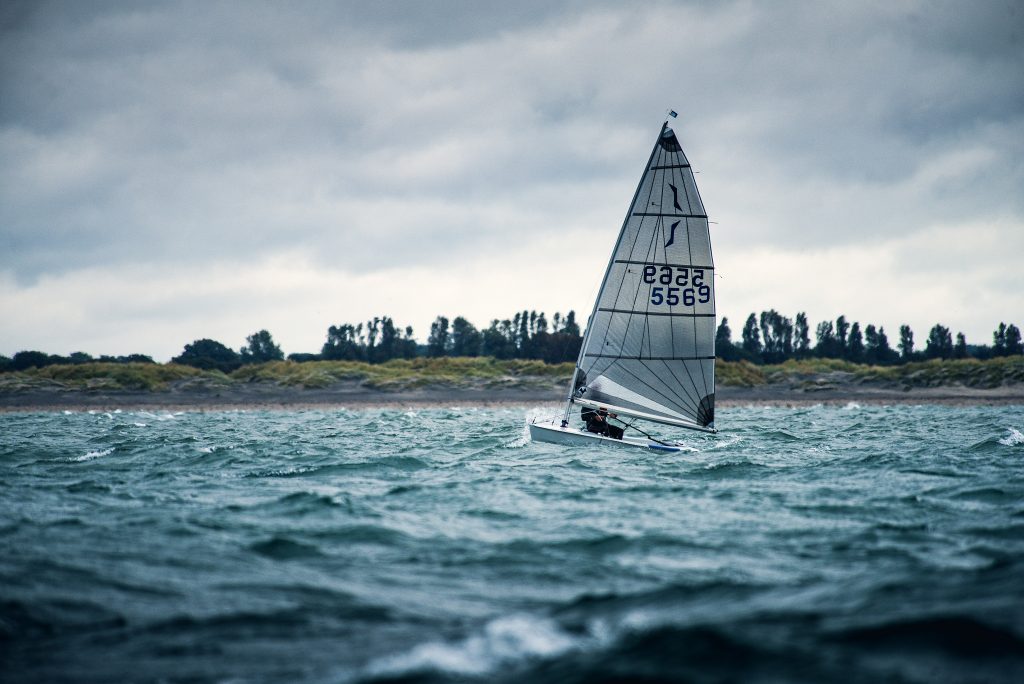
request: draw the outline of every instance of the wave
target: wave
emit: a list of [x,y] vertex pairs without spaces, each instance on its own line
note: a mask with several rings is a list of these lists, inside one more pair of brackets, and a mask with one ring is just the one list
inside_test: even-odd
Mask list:
[[723,622],[641,624],[630,620],[594,621],[584,629],[573,629],[552,618],[516,614],[490,620],[477,632],[456,640],[424,642],[407,651],[372,660],[357,680],[366,681],[464,681],[554,683],[596,682],[759,681],[933,681],[935,677],[922,674],[940,672],[949,680],[1013,681],[1013,674],[1024,662],[1024,641],[1012,630],[988,624],[969,616],[942,616],[884,623],[878,626],[828,630],[816,615],[795,615]]
[[1024,433],[1014,428],[1008,428],[1009,435],[998,440],[999,443],[1006,446],[1015,446],[1024,445]]
[[69,462],[84,462],[112,454],[115,450],[115,447],[111,447],[106,449],[91,451],[83,455],[74,457],[70,457],[66,460]]
[[433,641],[421,644],[407,652],[384,657],[371,662],[365,672],[371,679],[404,677],[418,673],[430,672],[460,676],[482,676],[501,668],[509,668],[531,660],[551,658],[581,646],[580,638],[565,632],[553,620],[525,615],[512,615],[494,619],[486,624],[480,633],[455,642]]
[[270,539],[252,544],[247,548],[258,554],[276,560],[289,560],[305,558],[320,557],[325,555],[317,545],[299,542],[283,536],[275,536]]

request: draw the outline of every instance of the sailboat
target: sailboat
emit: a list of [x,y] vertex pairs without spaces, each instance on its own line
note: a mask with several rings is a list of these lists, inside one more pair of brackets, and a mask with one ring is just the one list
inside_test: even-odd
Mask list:
[[[544,420],[534,419],[528,426],[533,441],[581,445],[607,444],[675,451],[689,448],[681,443],[654,438],[637,424],[655,423],[713,433],[715,388],[715,309],[714,272],[708,220],[689,161],[667,119],[662,126],[615,243],[586,330],[562,415]],[[588,431],[575,409],[600,412],[626,428],[626,434],[618,437]]]

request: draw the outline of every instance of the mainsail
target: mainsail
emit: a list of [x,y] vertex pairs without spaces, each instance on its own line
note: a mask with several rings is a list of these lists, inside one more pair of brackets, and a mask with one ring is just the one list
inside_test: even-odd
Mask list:
[[715,306],[713,265],[708,222],[689,163],[672,129],[666,123],[662,128],[620,232],[589,322],[577,365],[571,402],[605,408],[615,413],[680,426],[702,428],[713,427],[715,382],[714,373]]

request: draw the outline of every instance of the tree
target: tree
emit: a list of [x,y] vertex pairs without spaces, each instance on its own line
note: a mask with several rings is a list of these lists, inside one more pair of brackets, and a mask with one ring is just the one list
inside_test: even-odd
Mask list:
[[850,325],[846,320],[844,315],[841,315],[837,318],[835,327],[837,348],[834,354],[837,358],[847,358],[848,354],[848,334],[850,329]]
[[482,335],[469,321],[460,316],[452,321],[452,330],[450,340],[450,355],[455,356],[476,356],[480,354],[482,341]]
[[529,358],[529,352],[530,335],[529,328],[529,312],[525,309],[521,314],[517,314],[518,323],[515,344],[518,351],[517,358]]
[[482,352],[485,356],[489,356],[498,359],[509,359],[514,357],[515,353],[514,343],[508,338],[507,331],[511,326],[510,320],[498,321],[496,318],[482,334]]
[[1019,355],[1024,353],[1024,347],[1022,347],[1022,338],[1020,329],[1014,323],[1007,326],[1005,335],[1006,345],[1006,353],[1009,355]]
[[925,357],[929,359],[937,358],[948,359],[952,357],[953,349],[953,344],[951,334],[949,329],[937,323],[929,332],[929,336],[926,342]]
[[898,353],[892,349],[889,343],[884,327],[880,327],[878,334],[878,348],[877,353],[879,362],[885,364],[893,364],[897,362],[899,358]]
[[427,355],[431,357],[441,357],[446,355],[448,347],[449,333],[449,320],[443,316],[438,316],[431,325],[427,346]]
[[716,331],[715,346],[715,352],[717,357],[727,361],[736,361],[742,359],[743,357],[739,349],[733,343],[731,339],[732,334],[727,317],[723,317]]
[[582,335],[580,329],[575,319],[575,314],[574,310],[570,310],[563,320],[562,331],[572,336],[579,337]]
[[873,324],[869,324],[865,327],[864,334],[864,362],[871,364],[876,364],[880,362],[878,350],[879,339],[877,330]]
[[775,309],[761,313],[759,322],[763,340],[762,359],[767,363],[778,363],[792,356],[793,348],[793,325],[790,319],[781,315]]
[[279,346],[275,344],[270,333],[264,329],[252,334],[247,337],[247,345],[240,350],[241,364],[262,363],[270,361],[283,360],[284,355]]
[[414,330],[412,326],[406,326],[404,332],[404,336],[400,342],[401,354],[402,358],[411,359],[415,358],[418,354],[418,346],[414,337]]
[[51,364],[50,355],[40,351],[30,350],[16,352],[11,360],[10,369],[16,371],[24,370],[34,367],[42,368]]
[[173,363],[187,365],[205,370],[217,370],[228,373],[240,367],[241,361],[238,354],[221,343],[211,339],[204,338],[185,345],[183,352],[177,357],[171,358]]
[[807,318],[805,312],[801,312],[796,314],[795,325],[795,336],[794,351],[797,358],[804,358],[810,355],[810,349],[809,328]]
[[827,358],[835,358],[839,349],[839,345],[835,335],[834,327],[832,321],[821,321],[816,328],[816,338],[815,353],[818,357]]
[[875,325],[869,324],[865,327],[864,336],[864,362],[872,364],[887,364],[894,363],[898,358],[898,354],[889,346],[889,342],[883,327],[876,330]]
[[997,357],[1006,355],[1007,353],[1006,336],[1007,328],[1005,323],[1001,322],[993,334],[993,344],[992,355]]
[[900,358],[904,363],[913,359],[914,349],[913,333],[911,329],[908,325],[900,325],[900,340],[899,344]]
[[716,348],[726,346],[732,344],[731,337],[731,329],[728,323],[728,317],[723,317],[716,331],[716,339],[715,337]]
[[757,318],[755,314],[751,313],[745,323],[742,333],[742,349],[753,357],[758,358],[762,350],[762,346],[759,332]]
[[963,359],[968,357],[968,352],[965,337],[962,332],[958,332],[956,336],[956,341],[953,350],[953,358],[958,359]]
[[849,333],[847,349],[847,358],[854,363],[863,363],[865,351],[864,341],[859,322],[854,322],[851,326]]
[[[321,358],[328,360],[365,360],[365,344],[363,338],[363,330],[362,323],[355,327],[350,324],[343,324],[339,326],[329,326],[327,339],[321,350]],[[296,356],[292,354],[289,358]]]
[[[387,316],[383,316],[368,322],[372,344],[367,346],[367,360],[372,363],[382,363],[392,359],[401,358],[414,358],[416,354],[415,342],[412,338],[412,327],[406,327],[404,338],[401,330],[395,326],[393,319]],[[379,342],[376,340],[379,333]]]

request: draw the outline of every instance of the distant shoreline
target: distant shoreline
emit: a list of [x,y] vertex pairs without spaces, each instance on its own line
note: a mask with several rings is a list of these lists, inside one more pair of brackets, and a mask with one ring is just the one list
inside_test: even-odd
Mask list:
[[[505,388],[493,390],[441,387],[426,387],[413,390],[377,390],[343,385],[335,388],[311,389],[262,385],[183,391],[152,391],[30,390],[0,394],[0,412],[16,412],[112,410],[148,410],[224,411],[235,410],[301,410],[305,409],[455,406],[461,405],[494,406],[560,404],[565,399],[564,388]],[[777,384],[753,387],[717,387],[716,403],[719,408],[753,405],[776,406],[844,405],[850,403],[885,405],[931,404],[957,406],[990,405],[1024,405],[1024,385],[1012,385],[989,389],[949,386],[903,390],[861,386],[844,386],[832,389],[810,391]]]

